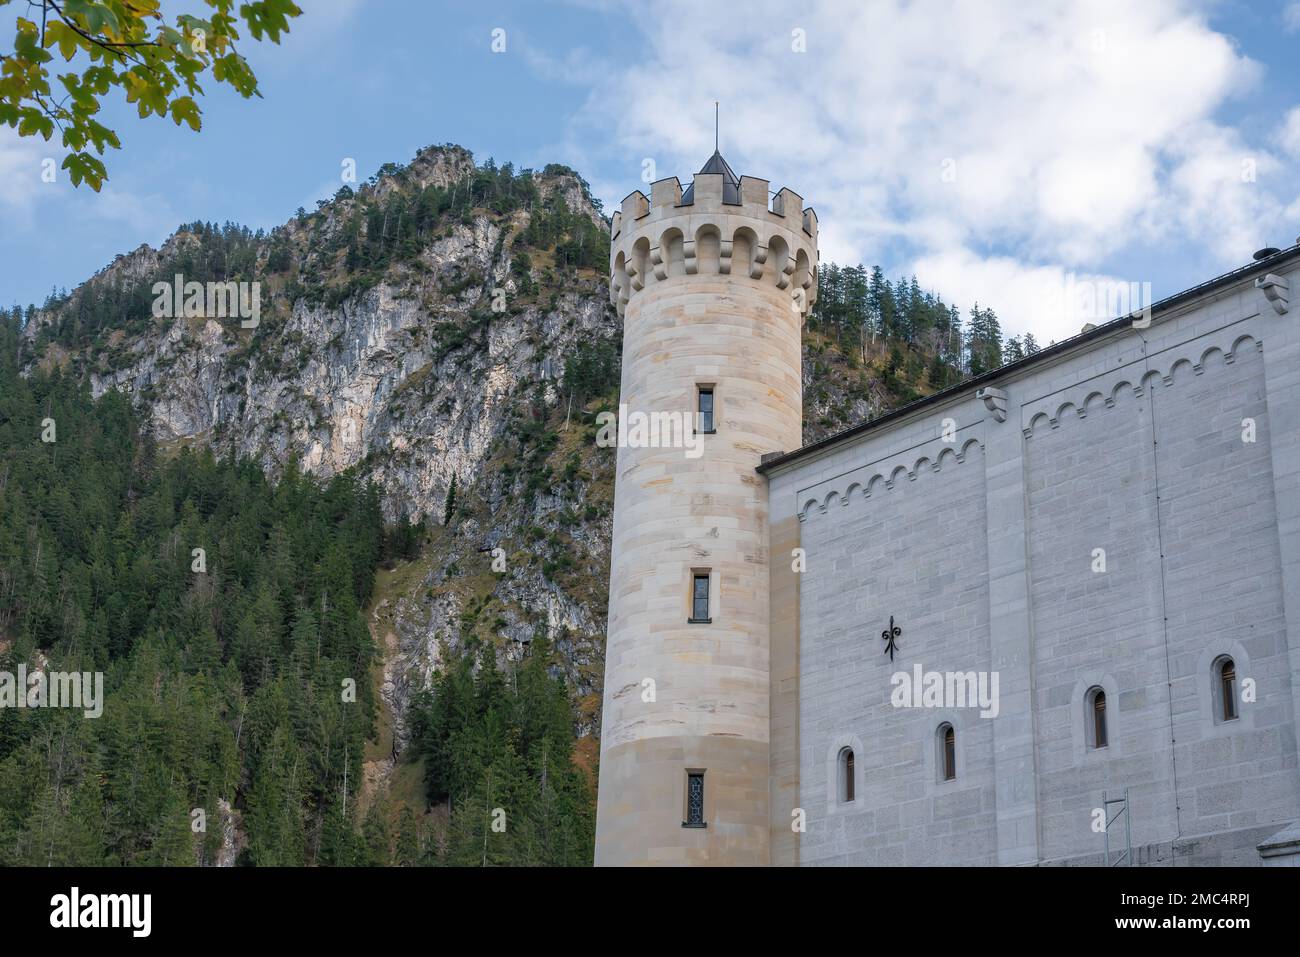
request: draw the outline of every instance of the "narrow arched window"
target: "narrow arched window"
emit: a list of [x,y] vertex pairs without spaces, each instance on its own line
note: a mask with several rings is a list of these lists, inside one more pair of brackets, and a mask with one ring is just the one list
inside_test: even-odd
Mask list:
[[940,726],[938,734],[939,754],[939,777],[941,781],[956,780],[956,764],[955,731],[951,724],[945,723]]
[[1088,743],[1091,748],[1096,749],[1106,748],[1108,744],[1107,709],[1107,703],[1105,693],[1099,686],[1090,690],[1085,699],[1087,710],[1085,718],[1088,724]]
[[1231,658],[1226,656],[1218,659],[1215,666],[1218,690],[1220,721],[1233,721],[1238,717],[1235,664]]
[[855,755],[851,748],[846,747],[840,750],[838,764],[838,794],[840,803],[851,803],[855,801]]

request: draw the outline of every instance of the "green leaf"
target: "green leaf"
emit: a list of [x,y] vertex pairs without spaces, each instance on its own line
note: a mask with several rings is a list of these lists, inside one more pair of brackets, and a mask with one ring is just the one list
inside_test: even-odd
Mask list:
[[88,34],[100,36],[107,32],[118,34],[122,32],[118,18],[109,5],[91,0],[65,0],[64,11],[70,18],[80,21]]
[[69,153],[62,163],[62,168],[67,170],[74,185],[80,185],[83,181],[96,192],[100,191],[103,183],[107,178],[106,170],[103,163],[93,156],[85,152]]
[[[243,97],[261,96],[255,74],[235,45],[245,24],[254,39],[277,41],[301,11],[292,0],[248,0],[235,9],[238,0],[203,0],[210,13],[207,19],[188,14],[176,15],[174,28],[163,22],[160,0],[65,0],[39,25],[29,17],[15,16],[12,50],[0,58],[0,123],[17,129],[21,136],[40,136],[48,140],[58,131],[70,152],[64,163],[75,185],[86,183],[97,191],[107,178],[105,165],[89,153],[121,148],[115,131],[91,118],[101,112],[101,98],[117,90],[141,117],[170,115],[175,124],[201,130],[203,80],[209,71],[216,82],[228,84]],[[90,63],[83,71],[57,75],[59,94],[50,90],[53,77],[48,67],[57,55],[68,63],[83,54]],[[192,42],[202,32],[204,47],[196,52]],[[28,7],[40,11],[44,4],[29,0]],[[0,0],[1,9],[15,0]]]
[[18,131],[20,136],[40,134],[47,142],[51,137],[54,131],[54,123],[50,118],[35,107],[22,108],[22,117],[19,123]]
[[260,2],[244,3],[240,8],[240,14],[248,24],[253,37],[260,40],[264,35],[273,42],[278,42],[280,34],[289,32],[288,20],[301,14],[301,10],[290,0],[260,0]]
[[62,22],[55,21],[47,24],[44,44],[47,48],[57,44],[61,55],[68,62],[86,42],[78,34]]
[[183,122],[187,122],[191,129],[197,132],[201,129],[200,111],[198,105],[192,98],[185,96],[172,101],[171,106],[172,118],[178,126]]

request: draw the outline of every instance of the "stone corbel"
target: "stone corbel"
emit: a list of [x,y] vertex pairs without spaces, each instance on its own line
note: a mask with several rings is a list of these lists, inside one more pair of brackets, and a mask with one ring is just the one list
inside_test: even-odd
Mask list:
[[768,253],[768,246],[756,245],[753,252],[752,261],[749,272],[749,276],[753,279],[761,279],[763,274],[763,267],[766,262]]
[[662,251],[660,246],[657,245],[652,248],[650,253],[654,274],[657,280],[665,280],[667,277],[667,267],[663,257]]
[[733,249],[733,244],[731,240],[723,240],[720,243],[720,250],[719,273],[725,275],[730,274]]
[[806,320],[806,315],[808,308],[808,299],[806,290],[803,288],[797,288],[793,291],[792,300],[792,308],[800,318],[801,324]]
[[683,244],[684,262],[686,274],[691,275],[697,274],[698,270],[698,266],[696,244],[695,240],[685,240]]
[[1266,299],[1278,315],[1286,314],[1289,310],[1289,284],[1288,280],[1275,274],[1270,273],[1255,280],[1255,286],[1263,292]]
[[982,400],[987,410],[997,422],[1004,422],[1007,417],[1007,394],[1002,390],[991,387],[985,387],[978,390],[977,397]]

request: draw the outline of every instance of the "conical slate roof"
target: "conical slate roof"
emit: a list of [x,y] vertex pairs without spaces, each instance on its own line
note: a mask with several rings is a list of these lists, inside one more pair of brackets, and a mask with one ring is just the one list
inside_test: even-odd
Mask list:
[[[741,204],[739,179],[719,151],[716,150],[699,172],[703,174],[723,174],[723,202],[729,204]],[[682,194],[681,204],[685,205],[693,203],[693,182]]]

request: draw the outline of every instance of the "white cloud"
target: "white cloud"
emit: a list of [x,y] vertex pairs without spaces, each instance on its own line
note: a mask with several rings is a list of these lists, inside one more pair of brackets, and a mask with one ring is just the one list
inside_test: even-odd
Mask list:
[[1099,323],[1153,304],[1150,289],[1140,278],[1071,271],[1057,265],[1031,265],[1010,257],[983,257],[963,248],[920,257],[912,266],[922,286],[939,287],[950,302],[994,307],[1000,317],[1004,336],[1032,333],[1041,346],[1077,335],[1086,323]]
[[[1280,168],[1278,159],[1219,120],[1224,106],[1259,83],[1261,68],[1208,26],[1200,8],[1182,0],[1046,2],[825,3],[797,11],[782,0],[752,0],[742,18],[729,8],[666,0],[657,16],[637,19],[646,35],[627,44],[628,57],[592,95],[581,121],[590,136],[605,137],[622,156],[626,188],[607,202],[638,186],[642,156],[655,156],[660,176],[695,170],[712,149],[712,100],[722,101],[722,150],[735,168],[795,189],[819,208],[823,260],[915,263],[920,279],[964,306],[958,287],[984,288],[1008,328],[1046,339],[1079,331],[1044,327],[1037,288],[1070,273],[1121,273],[1126,252],[1138,248],[1209,251],[1226,267],[1238,264],[1277,230],[1286,201],[1270,195],[1266,173]],[[805,31],[807,53],[792,51],[793,30]],[[999,282],[972,278],[982,268]]]
[[1300,3],[1292,3],[1283,9],[1283,26],[1287,33],[1300,32]]
[[77,204],[78,213],[96,219],[119,229],[122,235],[131,236],[166,237],[179,223],[168,196],[155,192],[144,193],[114,185],[111,179],[97,195],[84,186],[79,187],[77,195],[66,194],[69,201]]
[[[177,223],[169,198],[156,192],[142,192],[120,185],[116,179],[107,180],[97,194],[85,183],[75,188],[61,164],[67,151],[52,140],[47,142],[37,137],[20,137],[8,126],[0,126],[0,217],[14,234],[63,230],[71,219],[87,231],[105,229],[125,236],[165,236]],[[42,176],[47,160],[53,172],[53,182],[48,182]]]
[[527,38],[517,39],[516,48],[522,50],[525,61],[531,70],[542,80],[592,86],[605,82],[609,72],[609,64],[602,58],[594,56],[591,51],[583,47],[577,47],[566,52],[563,57],[555,57],[529,42]]
[[1296,107],[1289,112],[1278,138],[1281,146],[1290,156],[1300,159],[1300,107]]
[[[0,125],[0,209],[6,216],[16,218],[24,225],[29,224],[44,190],[53,191],[59,179],[66,178],[66,173],[58,168],[64,153],[53,141],[47,142],[37,137],[20,137],[17,131],[5,125]],[[53,160],[56,180],[54,184],[45,182],[42,177],[43,165],[46,159]]]

